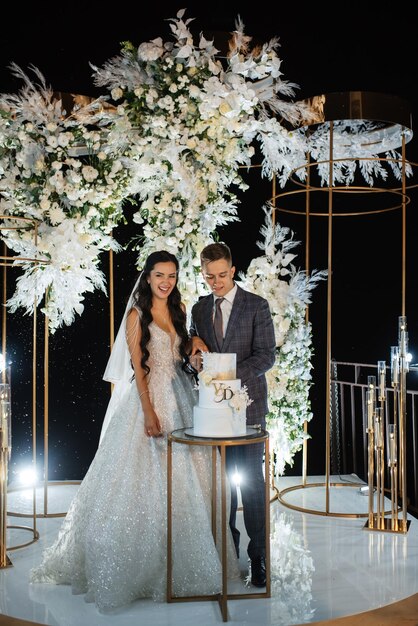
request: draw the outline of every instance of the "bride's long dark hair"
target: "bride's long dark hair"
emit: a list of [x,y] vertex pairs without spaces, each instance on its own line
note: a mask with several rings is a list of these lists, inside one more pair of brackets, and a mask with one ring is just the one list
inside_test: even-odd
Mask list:
[[150,354],[147,346],[150,340],[150,335],[149,326],[152,321],[151,306],[152,308],[152,291],[147,279],[157,263],[171,262],[175,264],[176,270],[176,283],[167,300],[168,308],[175,330],[180,339],[179,352],[183,362],[182,367],[188,372],[188,364],[189,360],[187,350],[189,339],[186,324],[186,314],[181,305],[181,296],[177,286],[178,278],[179,264],[176,256],[164,250],[151,253],[146,260],[138,285],[133,295],[134,304],[141,310],[141,337],[140,346],[142,354],[141,365],[148,375],[150,369],[147,364]]

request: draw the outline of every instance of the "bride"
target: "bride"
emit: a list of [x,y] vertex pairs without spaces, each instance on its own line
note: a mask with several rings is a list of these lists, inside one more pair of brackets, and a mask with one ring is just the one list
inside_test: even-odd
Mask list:
[[[93,461],[70,506],[55,542],[45,550],[41,564],[31,571],[31,583],[71,584],[73,593],[84,594],[86,601],[95,603],[100,612],[108,612],[140,598],[151,598],[160,602],[166,599],[167,505],[167,473],[166,469],[167,435],[174,429],[192,426],[192,408],[196,401],[196,393],[186,372],[188,339],[185,310],[177,286],[179,265],[176,257],[165,250],[151,253],[132,293],[108,363],[104,378],[115,383],[102,431],[101,441]],[[173,447],[173,594],[179,596],[219,594],[222,585],[219,549],[214,542],[211,529],[211,451],[205,446],[178,446]],[[228,536],[228,561],[231,565],[231,575],[238,575],[238,569],[232,539]]]

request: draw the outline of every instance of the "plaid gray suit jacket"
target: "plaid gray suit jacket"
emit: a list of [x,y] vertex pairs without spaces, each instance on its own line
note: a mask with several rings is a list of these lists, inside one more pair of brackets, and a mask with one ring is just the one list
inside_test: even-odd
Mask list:
[[214,298],[211,294],[200,299],[192,308],[190,334],[201,337],[211,352],[236,353],[237,357],[237,378],[241,379],[241,384],[247,386],[249,396],[253,401],[247,409],[247,424],[258,424],[265,425],[264,419],[268,410],[266,373],[273,365],[275,361],[275,340],[273,323],[267,300],[255,294],[244,290],[238,286],[222,347],[220,351],[214,332],[213,322]]

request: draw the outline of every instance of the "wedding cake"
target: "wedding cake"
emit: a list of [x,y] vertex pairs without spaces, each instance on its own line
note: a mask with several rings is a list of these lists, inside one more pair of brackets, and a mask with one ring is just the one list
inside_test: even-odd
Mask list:
[[198,383],[199,396],[198,405],[194,406],[193,425],[193,431],[195,436],[224,438],[242,436],[246,434],[246,408],[250,402],[246,388],[241,388],[241,380],[236,378],[236,353],[210,353],[206,352],[202,354],[203,361]]

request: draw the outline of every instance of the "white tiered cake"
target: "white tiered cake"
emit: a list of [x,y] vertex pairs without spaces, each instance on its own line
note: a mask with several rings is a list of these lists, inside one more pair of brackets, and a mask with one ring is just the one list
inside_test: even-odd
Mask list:
[[241,388],[241,380],[236,378],[236,353],[203,353],[203,366],[199,376],[199,400],[198,405],[194,407],[193,430],[195,436],[221,438],[242,436],[246,434],[246,407],[249,402],[246,390]]

